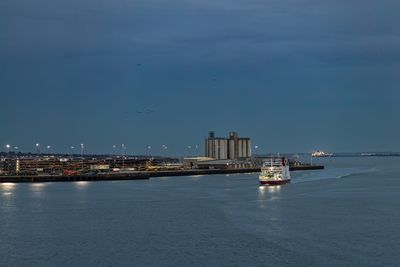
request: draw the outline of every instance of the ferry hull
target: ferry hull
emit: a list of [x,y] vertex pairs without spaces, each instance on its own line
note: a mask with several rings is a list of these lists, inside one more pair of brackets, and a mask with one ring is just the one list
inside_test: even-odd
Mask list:
[[277,185],[281,185],[285,184],[290,183],[290,179],[285,179],[287,180],[277,180],[263,181],[259,180],[261,181],[259,181],[260,185],[270,185],[272,186]]

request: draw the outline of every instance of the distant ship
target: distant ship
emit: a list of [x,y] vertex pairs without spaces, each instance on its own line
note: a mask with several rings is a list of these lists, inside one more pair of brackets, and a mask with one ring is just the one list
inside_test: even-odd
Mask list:
[[323,151],[318,150],[312,153],[312,157],[330,157],[334,155],[331,153],[327,153]]
[[260,185],[280,185],[284,184],[289,183],[291,179],[288,160],[283,157],[281,158],[272,158],[263,162],[263,163],[259,177],[259,181]]

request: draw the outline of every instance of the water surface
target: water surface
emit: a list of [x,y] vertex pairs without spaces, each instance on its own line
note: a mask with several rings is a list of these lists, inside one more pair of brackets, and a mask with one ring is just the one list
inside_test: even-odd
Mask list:
[[319,160],[328,167],[322,171],[294,172],[292,184],[279,187],[258,187],[257,174],[249,174],[153,178],[147,181],[94,182],[22,184],[0,184],[0,266],[339,266],[398,266],[400,262],[400,229],[400,218],[398,204],[400,200],[400,158],[328,158]]

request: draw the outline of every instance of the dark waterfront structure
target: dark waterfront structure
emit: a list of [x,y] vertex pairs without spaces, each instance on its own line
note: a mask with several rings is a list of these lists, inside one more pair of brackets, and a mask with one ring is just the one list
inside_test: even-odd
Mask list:
[[[87,155],[84,157],[79,157],[72,155],[49,155],[13,154],[11,157],[1,157],[0,174],[0,183],[21,182],[90,181],[119,180],[128,180],[147,179],[152,177],[171,176],[190,176],[216,174],[251,173],[260,172],[260,167],[264,158],[248,158],[217,160],[213,160],[201,158],[191,158],[187,159],[156,157],[130,156],[115,156]],[[309,170],[322,169],[323,166],[305,164],[298,161],[292,161],[290,166],[292,170]],[[226,142],[237,143],[243,147],[244,141],[251,141],[247,138],[237,138],[237,133],[231,133],[231,139],[226,139]],[[228,152],[234,156],[236,152],[241,156],[246,149],[234,148]],[[219,140],[218,138],[214,138],[212,141]]]
[[242,138],[244,137],[239,138],[237,132],[230,132],[229,138],[215,137],[215,133],[211,130],[208,137],[205,141],[205,156],[211,158],[219,160],[231,159],[232,160],[252,157],[251,142],[251,138]]
[[40,156],[24,155],[16,155],[11,158],[2,158],[0,166],[0,176],[14,176],[55,175],[87,174],[89,173],[94,174],[98,173],[121,172],[155,170],[178,170],[184,167],[177,158],[138,157],[120,156],[102,156],[88,155],[82,158],[73,156],[61,155],[44,155]]

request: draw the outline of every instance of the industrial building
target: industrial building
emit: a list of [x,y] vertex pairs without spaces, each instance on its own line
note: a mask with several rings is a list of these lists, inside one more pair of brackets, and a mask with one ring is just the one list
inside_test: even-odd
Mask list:
[[205,156],[211,158],[219,160],[231,159],[232,160],[247,158],[251,157],[252,153],[251,146],[251,138],[239,138],[237,132],[230,132],[229,138],[215,137],[215,132],[211,131],[208,136],[205,140]]

